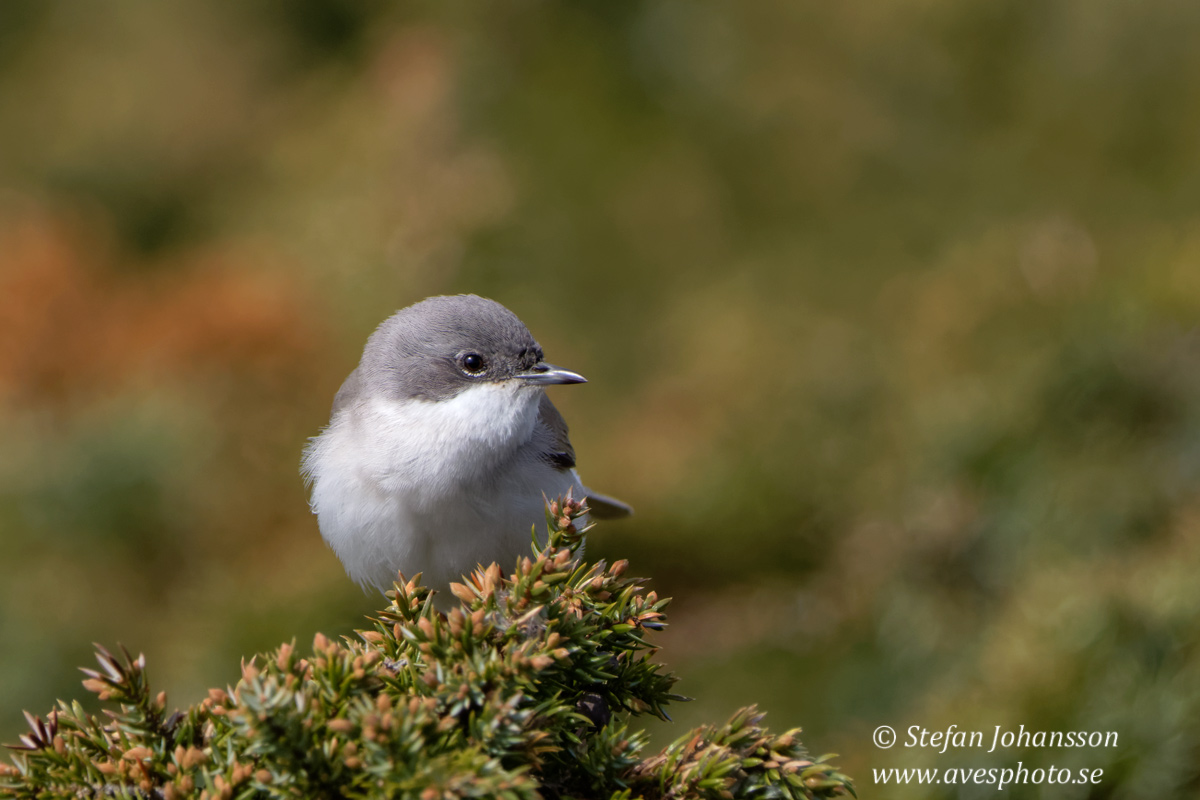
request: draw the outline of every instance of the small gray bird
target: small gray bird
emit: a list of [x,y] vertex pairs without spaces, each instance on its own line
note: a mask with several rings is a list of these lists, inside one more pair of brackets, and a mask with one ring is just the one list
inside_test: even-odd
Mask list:
[[393,314],[369,337],[360,362],[336,394],[329,424],[306,446],[301,471],[312,489],[310,504],[323,536],[356,582],[386,591],[402,570],[407,577],[421,571],[425,585],[442,590],[478,565],[496,562],[508,567],[529,548],[531,525],[545,536],[545,501],[571,492],[576,499],[585,496],[594,518],[619,518],[633,513],[631,507],[582,487],[565,421],[542,389],[548,385],[586,382],[581,375],[544,362],[542,348],[515,314],[494,301],[472,295],[432,297]]

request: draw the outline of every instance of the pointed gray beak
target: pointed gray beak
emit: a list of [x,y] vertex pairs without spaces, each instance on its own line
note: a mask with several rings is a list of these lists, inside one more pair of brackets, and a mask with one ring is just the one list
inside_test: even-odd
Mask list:
[[517,374],[515,377],[529,384],[544,385],[583,383],[587,381],[584,377],[576,373],[541,361],[526,372]]

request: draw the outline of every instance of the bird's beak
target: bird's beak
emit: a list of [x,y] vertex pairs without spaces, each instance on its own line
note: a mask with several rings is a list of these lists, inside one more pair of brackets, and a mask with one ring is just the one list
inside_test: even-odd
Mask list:
[[524,373],[518,373],[515,377],[529,384],[542,385],[583,383],[587,380],[577,373],[541,361]]

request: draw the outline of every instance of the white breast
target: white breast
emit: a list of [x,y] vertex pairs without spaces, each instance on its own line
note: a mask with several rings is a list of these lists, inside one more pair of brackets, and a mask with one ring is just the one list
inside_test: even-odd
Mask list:
[[443,401],[373,399],[356,407],[342,409],[305,451],[303,470],[312,483],[311,507],[317,515],[321,533],[357,582],[386,590],[401,569],[407,577],[422,571],[424,583],[439,589],[481,563],[497,562],[509,569],[517,555],[528,553],[531,525],[544,532],[544,501],[573,489],[577,497],[583,491],[575,474],[554,469],[538,457],[533,442],[542,390],[508,382],[479,384]]

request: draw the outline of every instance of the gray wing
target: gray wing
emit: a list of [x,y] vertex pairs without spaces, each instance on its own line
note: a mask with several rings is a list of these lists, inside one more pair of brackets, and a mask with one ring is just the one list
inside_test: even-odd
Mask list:
[[576,464],[575,452],[569,440],[567,423],[548,397],[543,393],[539,407],[539,421],[549,433],[550,439],[549,447],[539,455],[557,469],[566,470],[574,468]]
[[[574,450],[569,440],[567,423],[548,397],[543,394],[539,408],[539,421],[549,433],[551,446],[540,456],[558,469],[567,470],[574,468],[576,463]],[[587,502],[592,517],[603,520],[627,517],[633,513],[633,508],[619,500],[593,491],[585,487]]]

